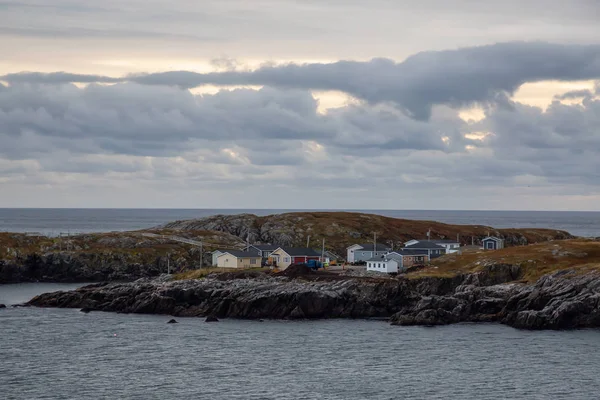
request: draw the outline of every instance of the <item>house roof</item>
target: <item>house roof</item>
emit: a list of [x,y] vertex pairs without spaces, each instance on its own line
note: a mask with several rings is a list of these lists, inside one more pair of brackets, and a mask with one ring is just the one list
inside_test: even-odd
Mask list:
[[400,249],[402,250],[395,251],[389,254],[395,254],[393,253],[399,254],[405,256],[426,255],[424,256],[428,255],[427,250],[423,249]]
[[266,244],[253,244],[255,245],[250,245],[244,248],[246,248],[247,249],[251,247],[258,249],[256,250],[265,251],[273,251],[280,247],[276,245]]
[[456,243],[459,244],[459,242],[455,240],[431,240],[432,242],[437,243],[452,244]]
[[219,248],[221,249],[216,249],[210,253],[214,253],[218,252],[223,253],[233,251],[238,251],[238,249],[227,249]]
[[[375,247],[373,243],[369,243],[371,244],[360,244],[351,246],[349,247],[360,246],[360,250],[367,251],[374,251],[374,247]],[[388,250],[389,247],[383,244],[378,243],[376,246],[376,251],[384,251]]]
[[499,241],[503,241],[504,239],[496,237],[490,236],[486,237],[481,241],[490,240]]
[[261,257],[257,254],[252,252],[241,251],[237,250],[227,250],[222,253],[227,254],[229,254],[237,258],[259,258]]
[[289,255],[294,257],[303,256],[307,256],[314,257],[322,255],[313,249],[305,248],[298,248],[284,247],[280,247],[281,249]]
[[405,249],[441,249],[445,248],[441,246],[432,241],[420,241],[418,242],[405,247]]

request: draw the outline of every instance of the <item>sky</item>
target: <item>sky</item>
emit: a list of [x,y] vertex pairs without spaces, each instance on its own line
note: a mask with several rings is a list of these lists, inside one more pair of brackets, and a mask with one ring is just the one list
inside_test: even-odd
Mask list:
[[595,0],[448,1],[348,0],[205,0],[201,1],[113,0],[92,3],[73,0],[0,0],[0,207],[370,209],[600,210],[600,23],[600,4]]

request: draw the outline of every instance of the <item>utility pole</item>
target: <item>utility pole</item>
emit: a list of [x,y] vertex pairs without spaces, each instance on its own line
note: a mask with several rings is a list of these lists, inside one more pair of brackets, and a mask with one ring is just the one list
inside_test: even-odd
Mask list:
[[373,257],[375,257],[376,253],[376,248],[377,250],[376,243],[376,232],[374,232],[374,244]]
[[203,242],[200,242],[200,269],[202,268],[203,264]]
[[322,244],[322,250],[321,259],[321,263],[324,263],[325,244],[325,240],[323,237]]
[[310,235],[308,235],[307,238],[307,243],[306,248],[309,248],[310,239]]
[[427,237],[428,239],[426,240],[430,241],[431,231],[430,227],[427,232]]
[[168,253],[167,256],[167,274],[170,275],[170,253]]

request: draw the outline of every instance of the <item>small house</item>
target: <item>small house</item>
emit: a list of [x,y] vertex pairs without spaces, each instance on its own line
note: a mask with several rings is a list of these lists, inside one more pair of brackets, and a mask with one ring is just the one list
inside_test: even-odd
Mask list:
[[306,263],[311,260],[321,261],[321,254],[313,249],[307,248],[300,248],[280,247],[271,253],[269,259],[274,266],[282,270],[293,264]]
[[482,245],[485,250],[498,250],[504,248],[504,243],[505,243],[504,239],[502,239],[497,237],[489,236],[483,239],[482,240]]
[[431,260],[432,259],[438,257],[446,253],[446,247],[438,244],[433,241],[424,240],[422,241],[418,241],[402,248],[402,250],[417,250],[427,254]]
[[389,253],[381,257],[377,257],[367,260],[367,271],[374,271],[390,273],[391,272],[403,272],[408,268],[415,265],[422,265],[430,261],[430,257],[425,250],[397,250]]
[[375,257],[366,261],[367,271],[372,271],[384,273],[397,273],[404,270],[402,266],[402,257],[395,253],[391,253],[385,255],[381,257]]
[[218,261],[218,257],[228,251],[230,251],[227,249],[219,249],[215,250],[211,253],[212,257],[211,265],[213,266],[217,266]]
[[347,261],[350,263],[365,262],[370,259],[377,257],[382,256],[389,252],[390,248],[383,244],[356,244],[351,246],[347,248]]
[[262,258],[254,253],[236,250],[224,250],[217,258],[216,266],[223,268],[240,268],[238,269],[260,267]]

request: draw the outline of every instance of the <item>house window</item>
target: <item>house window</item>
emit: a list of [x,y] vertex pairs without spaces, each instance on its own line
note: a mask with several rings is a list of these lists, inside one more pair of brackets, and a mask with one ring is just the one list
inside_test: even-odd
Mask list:
[[366,254],[366,252],[362,252],[362,255],[365,256]]
[[256,259],[252,258],[254,259],[250,259],[250,264],[256,264]]
[[288,257],[284,257],[284,262],[290,262],[290,258]]

